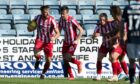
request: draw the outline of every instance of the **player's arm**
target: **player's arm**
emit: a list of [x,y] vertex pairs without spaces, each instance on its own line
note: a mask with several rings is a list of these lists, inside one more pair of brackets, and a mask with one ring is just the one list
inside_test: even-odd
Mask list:
[[107,41],[111,41],[120,37],[119,36],[118,34],[114,36],[113,36],[106,40]]
[[100,33],[97,32],[98,33],[94,32],[96,33],[93,33],[93,37],[97,37],[100,36]]
[[120,31],[118,29],[114,29],[116,30],[110,32],[109,35],[110,38],[105,41],[111,41],[115,39],[120,38]]
[[125,30],[124,28],[124,34],[123,39],[125,43],[127,40],[127,36],[128,28],[128,24],[127,23],[123,24],[126,26],[124,26]]
[[127,37],[128,27],[127,18],[128,20],[128,14],[127,10],[128,12],[128,7],[125,7],[124,10],[122,17],[125,23],[125,31],[124,29],[125,33],[124,31],[124,36],[123,39],[125,43],[127,41]]
[[79,34],[78,34],[77,38],[74,43],[76,43],[76,45],[82,36],[83,34],[84,29],[83,31],[83,29],[80,25],[76,28],[79,30]]
[[61,23],[59,20],[58,25],[58,29],[61,35],[62,27],[60,24]]
[[58,27],[54,29],[55,35],[53,38],[50,39],[53,41],[59,37],[60,35],[60,33]]
[[[122,37],[123,42],[126,42],[127,38],[127,32],[128,28],[127,30],[127,24],[125,22],[124,27],[124,31],[123,29],[124,33],[123,38]],[[117,32],[116,35],[115,34],[112,38],[111,36],[110,39],[107,40],[112,40],[117,38],[121,38],[120,34],[121,35],[120,33],[122,33],[118,30],[114,31]]]
[[101,36],[100,32],[99,31],[99,27],[97,25],[93,33],[92,38],[93,39],[94,39],[99,36]]
[[52,21],[53,25],[55,34],[52,38],[51,36],[51,41],[53,41],[59,37],[60,36],[60,32],[59,31],[58,26],[55,20]]
[[77,21],[78,20],[73,19],[72,22],[77,28],[79,32],[79,33],[75,41],[74,40],[74,44],[78,44],[78,42],[82,36],[83,34],[84,29],[83,31],[83,29]]

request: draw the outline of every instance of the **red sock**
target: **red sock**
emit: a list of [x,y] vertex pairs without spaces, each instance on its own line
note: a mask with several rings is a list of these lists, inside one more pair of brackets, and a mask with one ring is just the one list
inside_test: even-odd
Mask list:
[[48,62],[46,62],[44,66],[44,68],[42,72],[42,74],[46,74],[44,73],[49,69],[50,63]]
[[117,75],[117,64],[118,63],[114,62],[112,64],[113,75]]
[[72,72],[71,67],[68,67],[68,73],[70,77],[74,77]]
[[74,58],[71,58],[71,62],[75,64],[79,64],[80,62],[80,61]]
[[122,67],[121,67],[119,62],[118,61],[116,62],[117,66],[117,75],[121,73],[122,71]]
[[128,70],[127,65],[125,61],[124,61],[120,63],[122,64],[121,65],[126,75],[128,74]]
[[70,77],[74,77],[69,63],[65,62],[67,63],[64,64],[67,70],[67,74],[68,73]]
[[97,66],[97,74],[101,74],[102,72],[102,62],[101,61],[97,61],[96,68]]

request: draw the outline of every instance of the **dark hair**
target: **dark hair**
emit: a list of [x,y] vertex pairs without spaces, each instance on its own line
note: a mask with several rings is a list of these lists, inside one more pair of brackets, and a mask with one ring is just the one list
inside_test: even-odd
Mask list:
[[43,11],[45,9],[49,9],[49,6],[48,5],[45,5],[41,6],[40,10]]
[[111,6],[110,8],[111,10],[110,11],[113,16],[113,14],[116,15],[121,16],[122,14],[121,8],[118,6]]
[[107,19],[108,18],[106,13],[102,13],[98,16],[101,17],[105,17]]
[[68,12],[69,12],[69,8],[66,6],[62,6],[60,10],[61,12],[65,10]]

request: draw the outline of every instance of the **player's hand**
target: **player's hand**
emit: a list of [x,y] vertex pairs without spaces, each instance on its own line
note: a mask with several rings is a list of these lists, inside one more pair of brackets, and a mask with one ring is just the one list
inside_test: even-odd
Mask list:
[[51,41],[55,41],[55,37],[51,37],[51,39],[50,37]]
[[93,40],[97,37],[93,35],[92,38]]
[[72,43],[77,44],[78,44],[78,40],[76,40]]
[[118,43],[112,46],[114,47],[112,48],[116,48],[120,45]]

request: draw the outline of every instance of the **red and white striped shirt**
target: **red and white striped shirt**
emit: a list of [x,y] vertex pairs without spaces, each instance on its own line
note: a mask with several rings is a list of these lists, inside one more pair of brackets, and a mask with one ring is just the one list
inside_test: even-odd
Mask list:
[[44,42],[49,43],[50,41],[50,37],[54,36],[53,35],[53,32],[56,27],[57,29],[57,24],[55,20],[52,16],[48,16],[48,18],[44,20],[42,16],[43,15],[40,15],[36,16],[34,20],[37,22],[37,39],[39,39],[43,41]]
[[[101,36],[105,34],[106,33],[108,33],[113,30],[113,28],[111,22],[108,22],[103,26],[99,24],[97,26],[95,29],[94,33],[100,33]],[[109,42],[105,40],[111,38],[108,36],[103,36],[103,41],[102,45],[106,47],[107,48],[109,48]]]
[[81,25],[79,25],[78,21],[71,16],[68,16],[68,19],[66,20],[63,19],[61,18],[60,17],[59,24],[60,31],[63,29],[65,33],[64,37],[64,41],[69,44],[73,44],[74,40],[76,40],[77,36],[77,28]]

